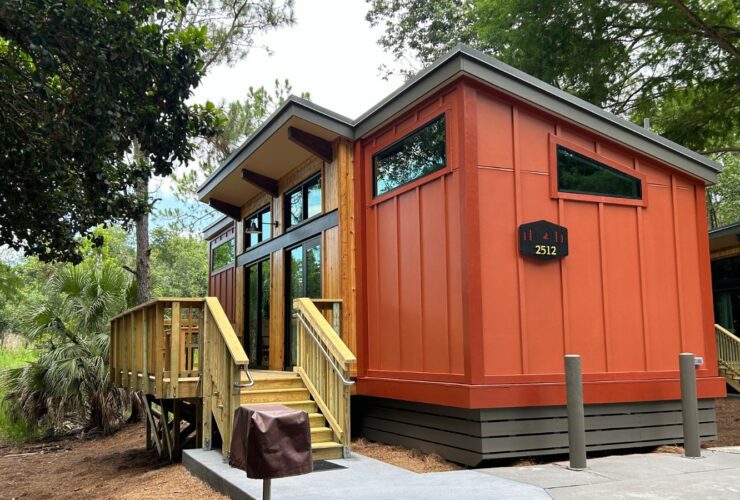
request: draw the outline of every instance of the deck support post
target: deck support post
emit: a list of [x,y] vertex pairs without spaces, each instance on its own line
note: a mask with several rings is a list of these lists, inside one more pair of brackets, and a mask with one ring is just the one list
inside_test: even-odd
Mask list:
[[695,358],[693,353],[681,353],[679,356],[680,378],[683,421],[684,445],[684,457],[689,458],[701,458],[701,453],[699,427],[698,404],[696,383]]
[[578,470],[587,468],[585,422],[582,383],[581,355],[565,355],[565,362],[566,389],[567,399],[567,414],[570,468]]

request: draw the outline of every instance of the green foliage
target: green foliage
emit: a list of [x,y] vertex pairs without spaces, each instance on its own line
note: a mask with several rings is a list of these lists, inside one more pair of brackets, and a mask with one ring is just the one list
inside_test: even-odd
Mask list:
[[[130,223],[149,209],[148,201],[136,196],[131,187],[152,175],[169,175],[174,165],[192,159],[194,136],[214,134],[217,110],[213,105],[191,106],[186,103],[202,77],[208,41],[206,28],[194,25],[174,28],[187,4],[174,1],[134,0],[127,3],[96,0],[69,2],[10,0],[0,3],[0,160],[4,176],[0,189],[0,242],[47,260],[81,261],[75,239],[99,224],[114,221]],[[130,154],[134,145],[142,152],[131,162]]]
[[[729,165],[734,164],[740,151],[740,86],[739,8],[737,0],[637,0],[631,1],[609,0],[367,0],[371,7],[366,19],[373,25],[385,28],[379,44],[394,54],[398,62],[405,64],[410,57],[426,65],[458,42],[468,43],[544,81],[642,125],[644,117],[650,119],[653,130],[687,147],[711,155],[716,154]],[[716,200],[731,204],[733,187],[718,188]],[[719,183],[727,182],[733,176],[727,175]]]
[[48,282],[46,299],[33,316],[28,325],[27,335],[39,345],[45,346],[39,358],[23,366],[4,370],[0,381],[16,420],[24,420],[32,426],[58,426],[63,420],[71,418],[90,428],[96,428],[107,434],[122,424],[123,411],[127,407],[128,397],[125,392],[110,385],[108,365],[108,325],[111,317],[126,308],[127,275],[117,266],[96,257],[76,266],[68,264],[57,269]]
[[725,162],[725,167],[719,178],[719,182],[708,189],[708,203],[710,227],[713,228],[731,224],[740,221],[740,157],[735,156],[728,156]]
[[[5,393],[1,385],[0,387],[0,441],[22,442],[35,434],[34,430],[23,420],[14,419],[12,413],[12,409],[4,399]],[[37,358],[38,354],[33,350],[25,348],[16,348],[12,349],[0,348],[0,372],[7,369],[18,367]]]
[[157,227],[151,232],[152,240],[151,244],[152,252],[151,265],[152,289],[154,297],[202,297],[207,295],[208,265],[208,245],[199,234],[183,233],[171,227]]

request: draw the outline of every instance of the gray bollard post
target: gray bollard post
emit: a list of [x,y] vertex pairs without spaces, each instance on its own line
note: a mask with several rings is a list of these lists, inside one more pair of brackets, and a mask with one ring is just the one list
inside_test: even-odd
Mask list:
[[568,430],[570,469],[587,469],[586,448],[585,423],[582,382],[581,357],[578,355],[565,355],[565,364]]
[[693,353],[681,353],[679,356],[680,378],[683,422],[684,444],[684,456],[688,458],[700,458],[701,454],[699,428],[698,405],[696,383],[695,358]]

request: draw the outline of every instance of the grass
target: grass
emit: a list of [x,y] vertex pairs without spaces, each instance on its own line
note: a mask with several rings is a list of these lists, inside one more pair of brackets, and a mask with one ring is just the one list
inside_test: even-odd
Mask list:
[[[23,442],[34,435],[33,429],[24,421],[17,422],[13,420],[9,412],[7,405],[4,401],[4,392],[2,387],[0,387],[0,443],[18,443]],[[35,351],[25,348],[8,349],[4,348],[0,348],[0,370],[22,366],[25,362],[34,360],[38,355]]]

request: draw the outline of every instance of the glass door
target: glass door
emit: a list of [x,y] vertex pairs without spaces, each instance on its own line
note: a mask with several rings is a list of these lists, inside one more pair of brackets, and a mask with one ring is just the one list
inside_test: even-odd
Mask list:
[[321,238],[318,236],[286,251],[287,268],[286,307],[289,316],[286,322],[287,327],[285,353],[285,369],[291,369],[295,364],[297,356],[297,319],[293,316],[294,311],[292,307],[293,299],[302,297],[317,298],[322,297],[321,276]]
[[246,290],[245,333],[244,340],[250,366],[259,369],[269,369],[270,305],[270,263],[269,259],[251,265],[245,269]]

